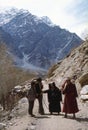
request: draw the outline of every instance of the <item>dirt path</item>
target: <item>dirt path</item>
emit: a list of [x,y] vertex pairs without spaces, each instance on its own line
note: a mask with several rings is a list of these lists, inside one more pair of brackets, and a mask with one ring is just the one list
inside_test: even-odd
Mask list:
[[44,106],[45,112],[48,113],[44,118],[44,116],[40,118],[37,119],[36,126],[36,130],[88,130],[88,104],[82,104],[79,100],[78,98],[78,103],[80,111],[76,114],[76,119],[74,119],[72,118],[72,114],[70,114],[69,113],[68,118],[64,118],[64,113],[60,113],[60,115],[55,114],[53,115],[49,115],[49,113],[46,104],[45,106],[45,102],[47,105],[47,101],[45,96],[44,102],[45,100]]
[[[7,130],[88,130],[88,104],[85,104],[81,103],[78,99],[78,103],[80,111],[76,114],[76,119],[74,119],[73,120],[72,115],[68,115],[68,118],[64,118],[64,114],[62,113],[59,114],[61,115],[49,115],[48,107],[47,102],[47,98],[46,94],[44,94],[44,98],[43,102],[44,108],[46,115],[39,115],[38,112],[38,104],[37,99],[35,103],[34,114],[37,116],[34,118],[29,116],[27,111],[28,107],[28,102],[26,101],[23,105],[22,103],[21,110],[21,111],[19,110],[20,115],[16,117],[18,118],[11,118],[13,119],[7,122],[8,124]],[[47,88],[47,85],[45,85],[45,88]]]
[[57,115],[52,115],[47,117],[49,118],[45,117],[47,118],[42,118],[37,120],[36,130],[88,130],[88,107],[86,108],[82,106],[79,107],[83,109],[76,115],[78,117],[75,119],[73,119],[71,114],[70,116],[69,114],[68,118],[64,118],[64,116],[62,112],[59,116]]

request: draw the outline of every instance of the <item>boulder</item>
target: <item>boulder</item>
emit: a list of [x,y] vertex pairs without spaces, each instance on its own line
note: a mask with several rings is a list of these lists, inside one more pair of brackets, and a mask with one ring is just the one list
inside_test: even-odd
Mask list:
[[81,76],[79,79],[79,84],[80,82],[81,86],[83,86],[87,84],[88,84],[88,72],[82,75]]
[[83,87],[80,92],[81,95],[88,95],[88,85],[87,85],[83,86]]
[[84,101],[88,101],[88,95],[82,95],[81,94],[80,99]]
[[0,130],[5,130],[6,124],[2,123],[0,123]]
[[88,100],[88,85],[87,85],[83,86],[83,87],[80,92],[80,99],[84,101],[87,100]]

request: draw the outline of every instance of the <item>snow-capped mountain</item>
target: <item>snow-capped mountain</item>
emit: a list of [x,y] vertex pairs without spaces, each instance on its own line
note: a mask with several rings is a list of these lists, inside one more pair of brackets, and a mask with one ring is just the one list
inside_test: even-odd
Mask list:
[[11,21],[10,20],[14,18],[17,14],[19,11],[18,9],[14,8],[0,8],[0,26],[2,26],[2,25],[7,23]]
[[[75,33],[71,33],[68,31],[64,29],[61,29],[60,27],[53,24],[52,23],[48,17],[44,17],[40,18],[34,15],[33,15],[28,11],[23,10],[18,10],[14,9],[13,11],[11,10],[10,9],[11,15],[13,17],[8,18],[9,16],[10,12],[9,14],[7,11],[6,16],[8,16],[3,18],[3,15],[0,15],[2,20],[2,21],[0,24],[1,25],[2,25],[2,29],[12,37],[13,41],[11,46],[10,46],[14,55],[20,59],[22,68],[23,67],[28,66],[28,64],[30,64],[36,66],[40,68],[47,69],[53,64],[57,61],[62,59],[63,58],[67,55],[68,55],[72,48],[79,46],[82,42],[82,39],[78,37]],[[17,62],[18,65],[20,63],[18,59]],[[4,22],[4,20],[7,21],[8,19],[8,22]],[[3,24],[1,24],[2,22]],[[13,13],[14,12],[16,13]]]

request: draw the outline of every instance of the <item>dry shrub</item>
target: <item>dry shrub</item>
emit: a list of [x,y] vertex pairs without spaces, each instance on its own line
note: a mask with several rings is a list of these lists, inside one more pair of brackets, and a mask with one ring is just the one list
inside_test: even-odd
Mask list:
[[[14,67],[13,61],[9,54],[8,55],[8,51],[6,45],[2,43],[2,45],[0,42],[0,100],[3,105],[2,101],[6,98],[6,96],[11,89],[15,86],[27,80],[31,79],[36,75],[29,72],[16,67],[15,65]],[[5,106],[5,101],[4,104]]]
[[54,75],[54,71],[58,68],[58,65],[56,64],[52,66],[49,71],[47,75],[48,77],[49,78],[53,76]]

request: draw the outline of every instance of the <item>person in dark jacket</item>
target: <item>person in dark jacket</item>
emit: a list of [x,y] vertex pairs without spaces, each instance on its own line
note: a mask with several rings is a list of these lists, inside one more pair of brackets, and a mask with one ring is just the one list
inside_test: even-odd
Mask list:
[[33,80],[31,83],[31,87],[28,92],[27,96],[29,105],[28,110],[29,115],[33,116],[32,117],[36,115],[33,114],[34,102],[36,98],[36,94],[35,83]]
[[44,115],[44,111],[43,104],[42,99],[43,101],[42,89],[43,89],[42,78],[39,77],[36,82],[35,89],[36,87],[36,96],[38,100],[39,104],[39,114]]
[[43,93],[47,93],[49,105],[49,110],[50,114],[53,114],[53,112],[57,112],[59,114],[61,112],[61,108],[60,101],[62,101],[62,97],[60,89],[56,87],[55,82],[51,83],[53,84],[49,84],[49,89],[44,91],[43,92]]

